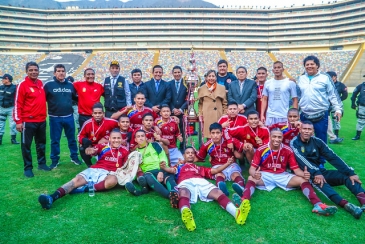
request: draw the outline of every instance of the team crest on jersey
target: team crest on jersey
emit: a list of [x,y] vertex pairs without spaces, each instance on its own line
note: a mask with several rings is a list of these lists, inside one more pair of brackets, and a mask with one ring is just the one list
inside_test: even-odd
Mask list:
[[97,89],[94,89],[94,92],[97,92]]
[[86,92],[86,88],[84,88],[83,87],[82,92]]
[[246,139],[250,139],[250,135],[248,134],[247,133]]
[[172,127],[170,127],[170,131],[173,132],[174,128]]
[[34,90],[31,86],[30,88],[31,92],[34,92]]
[[118,88],[122,88],[123,86],[122,82],[118,82],[118,84],[117,82]]
[[284,160],[284,156],[280,156],[280,162],[283,162]]
[[301,152],[304,153],[305,151],[305,149],[302,145],[301,150]]

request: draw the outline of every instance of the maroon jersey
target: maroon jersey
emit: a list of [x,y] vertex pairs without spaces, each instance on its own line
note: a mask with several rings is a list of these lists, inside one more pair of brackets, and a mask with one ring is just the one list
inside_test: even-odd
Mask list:
[[193,178],[203,178],[214,179],[214,175],[211,174],[211,168],[200,166],[198,166],[192,163],[186,163],[186,162],[182,164],[178,164],[173,167],[175,169],[175,173],[177,180],[177,184],[178,184],[185,180]]
[[104,169],[110,171],[116,171],[118,167],[119,168],[123,166],[127,160],[129,152],[127,148],[122,146],[121,147],[112,149],[109,145],[108,143],[104,144],[96,144],[93,148],[97,150],[98,160],[95,165],[89,166],[92,168],[97,168]]
[[283,135],[283,144],[289,146],[291,140],[299,134],[299,128],[294,127],[291,127],[291,124],[286,122],[284,122],[280,123],[274,124],[268,127],[270,131],[274,128],[278,128],[282,131]]
[[231,118],[227,115],[222,116],[218,121],[218,123],[222,125],[224,123],[228,120],[230,121],[228,129],[229,128],[234,128],[238,126],[243,126],[247,124],[247,117],[243,115],[239,114],[234,118]]
[[265,144],[258,149],[255,153],[252,161],[251,166],[256,167],[260,167],[260,171],[268,172],[277,174],[285,172],[288,164],[290,169],[294,170],[299,168],[297,163],[293,152],[291,148],[283,144],[281,146],[279,150],[275,151],[270,149],[269,144]]
[[[130,124],[132,128],[133,129],[140,128],[142,125],[142,118],[145,114],[149,113],[152,114],[154,120],[155,119],[159,116],[150,108],[145,106],[140,110],[137,109],[136,105],[134,105],[131,109],[126,112],[126,113],[130,120]],[[118,111],[122,112],[124,109],[124,108]]]
[[133,132],[131,137],[130,144],[130,149],[134,149],[137,145],[137,143],[135,141],[135,135],[138,130],[142,130],[145,131],[147,140],[152,140],[153,143],[154,139],[154,135],[155,131],[152,129],[149,131],[144,130],[143,127],[143,126],[136,128]]
[[119,128],[118,122],[115,120],[108,118],[103,118],[101,122],[97,123],[94,119],[95,118],[91,118],[84,123],[78,135],[78,140],[80,144],[82,144],[82,140],[83,138],[87,138],[92,141],[92,145],[96,145],[99,141],[101,139],[104,137],[105,139],[109,139],[109,135],[111,131],[115,128]]
[[[262,100],[264,85],[259,85],[261,84],[257,83],[257,96],[256,105],[256,109],[259,114],[260,116],[261,114]],[[266,110],[265,113],[266,115]]]
[[[210,162],[212,166],[226,164],[229,158],[234,157],[234,154],[232,150],[227,147],[228,141],[222,138],[221,143],[217,145],[211,139],[200,147],[200,148],[196,155],[199,160],[204,160],[208,153],[209,154],[211,158],[211,162]],[[238,152],[242,152],[243,150],[243,143],[233,138],[231,141],[233,143],[234,149],[238,151]]]
[[255,149],[259,148],[261,146],[257,144],[255,138],[258,137],[263,141],[263,145],[268,143],[269,141],[269,130],[265,127],[261,127],[251,128],[247,123],[247,125],[234,128],[230,129],[231,128],[227,128],[224,133],[224,138],[229,141],[233,138],[235,138],[238,140],[242,142],[246,142],[252,144]]
[[178,147],[176,145],[176,143],[177,137],[181,135],[178,124],[172,119],[170,118],[168,122],[164,122],[161,117],[160,117],[155,120],[155,124],[158,126],[161,131],[161,137],[164,139],[168,139],[169,141],[168,149],[169,148],[170,149]]

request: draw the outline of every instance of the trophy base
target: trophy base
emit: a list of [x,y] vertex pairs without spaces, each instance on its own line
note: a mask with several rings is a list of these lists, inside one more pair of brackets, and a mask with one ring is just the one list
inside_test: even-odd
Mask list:
[[190,122],[188,123],[193,122],[199,122],[199,118],[197,117],[189,117],[187,118],[187,122]]

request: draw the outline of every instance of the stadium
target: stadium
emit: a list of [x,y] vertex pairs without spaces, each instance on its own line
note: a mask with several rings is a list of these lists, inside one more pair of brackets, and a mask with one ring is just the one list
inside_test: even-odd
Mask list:
[[[121,74],[129,80],[131,69],[140,68],[146,81],[150,79],[152,66],[159,64],[164,68],[164,80],[172,80],[171,69],[178,64],[187,72],[191,48],[194,48],[198,72],[202,77],[208,69],[215,69],[220,59],[228,60],[230,72],[242,65],[248,68],[248,77],[253,77],[258,67],[263,66],[271,70],[272,63],[279,60],[284,63],[286,76],[295,79],[304,72],[303,59],[309,55],[316,55],[321,61],[320,71],[335,71],[342,82],[352,91],[354,87],[363,82],[365,71],[365,0],[346,0],[342,1],[326,1],[318,5],[307,4],[282,8],[249,6],[202,7],[160,5],[156,7],[124,7],[120,4],[110,7],[78,7],[77,2],[58,8],[36,8],[6,4],[0,5],[0,74],[12,74],[16,83],[21,82],[25,75],[24,66],[29,61],[36,61],[40,67],[39,79],[47,81],[53,78],[53,66],[60,63],[66,66],[67,72],[77,80],[83,80],[83,70],[88,67],[95,68],[97,81],[101,83],[108,74],[110,61],[117,60],[121,63]],[[200,229],[192,234],[183,229],[179,213],[172,209],[156,194],[146,197],[133,198],[123,190],[117,189],[91,199],[81,195],[71,197],[51,211],[41,211],[36,199],[39,193],[48,191],[81,171],[73,166],[65,164],[58,168],[54,176],[44,173],[31,182],[18,176],[21,165],[19,151],[13,152],[11,145],[4,145],[0,153],[2,160],[2,188],[0,192],[5,198],[0,209],[1,222],[0,243],[38,242],[89,243],[121,242],[130,243],[244,243],[248,242],[267,243],[365,243],[363,220],[356,221],[341,211],[335,216],[325,218],[312,214],[305,199],[298,193],[291,192],[289,198],[284,191],[275,191],[271,194],[257,193],[252,202],[254,212],[245,226],[236,226],[215,203],[208,207],[205,203],[194,205]],[[360,176],[365,177],[365,167],[363,163],[364,142],[357,142],[346,146],[346,150],[337,145],[331,147],[357,169]],[[356,113],[350,109],[350,102],[346,101],[345,106],[347,123],[343,127],[344,134],[353,134]],[[353,201],[353,196],[341,185],[339,192]],[[62,147],[67,152],[67,142],[63,139]],[[68,154],[63,151],[61,157],[67,158]],[[330,201],[320,196],[323,201]]]

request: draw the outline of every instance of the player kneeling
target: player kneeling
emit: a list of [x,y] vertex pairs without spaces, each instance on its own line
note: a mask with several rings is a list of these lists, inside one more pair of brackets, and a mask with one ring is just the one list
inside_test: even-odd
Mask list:
[[96,163],[80,173],[74,178],[56,190],[53,194],[49,195],[43,194],[39,196],[38,200],[43,209],[50,209],[54,201],[55,201],[69,193],[78,187],[85,186],[90,178],[94,183],[94,191],[104,191],[112,188],[118,184],[118,180],[116,174],[117,169],[122,167],[126,163],[128,156],[128,151],[125,147],[121,146],[122,138],[121,133],[118,129],[114,129],[110,135],[108,144],[98,144],[93,148],[86,148],[85,153],[88,155],[93,155],[97,153],[99,159]]
[[181,212],[182,220],[189,231],[193,231],[197,228],[190,207],[190,203],[196,203],[199,195],[200,200],[208,202],[214,200],[218,201],[221,207],[231,214],[236,220],[237,224],[243,225],[245,223],[250,207],[249,201],[243,201],[237,209],[226,195],[217,187],[203,178],[214,179],[214,175],[224,170],[233,163],[233,158],[229,159],[226,163],[216,168],[209,168],[195,165],[194,162],[195,156],[195,152],[192,147],[188,147],[185,151],[184,156],[185,161],[171,168],[167,168],[166,163],[161,163],[160,167],[165,171],[176,175],[178,183],[179,197],[179,208]]
[[[337,207],[333,206],[328,206],[322,202],[317,196],[309,182],[310,174],[306,168],[302,172],[297,163],[293,152],[289,147],[282,144],[283,134],[279,128],[274,128],[270,133],[270,142],[267,144],[260,147],[255,153],[249,172],[250,175],[246,184],[242,199],[236,194],[234,194],[233,198],[236,205],[240,204],[241,200],[247,201],[251,198],[256,186],[258,189],[270,191],[277,187],[279,187],[287,191],[291,190],[297,187],[301,188],[303,193],[314,206],[312,211],[321,215],[334,215],[337,211]],[[291,170],[294,170],[295,175],[287,172],[285,172],[288,163]]]

